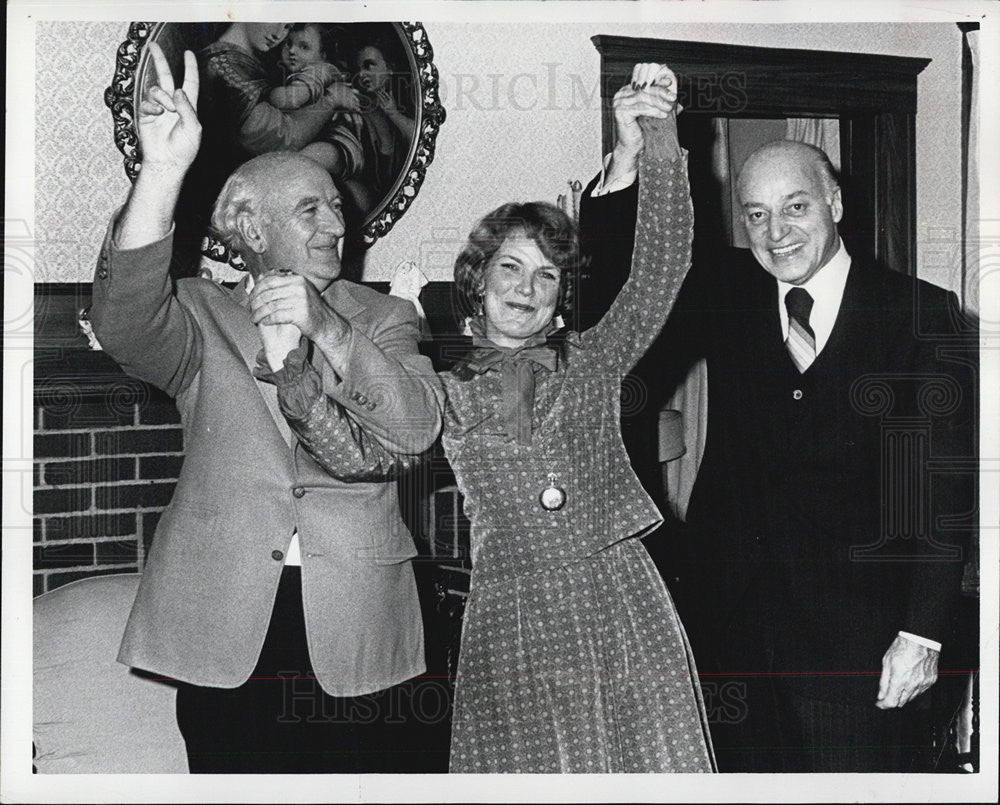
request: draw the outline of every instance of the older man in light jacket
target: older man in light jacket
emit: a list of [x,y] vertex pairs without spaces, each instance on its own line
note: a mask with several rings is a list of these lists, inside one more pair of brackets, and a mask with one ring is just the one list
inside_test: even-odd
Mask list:
[[196,114],[198,75],[193,55],[186,52],[184,85],[176,91],[163,52],[149,44],[159,80],[136,110],[143,164],[127,203],[109,227],[96,274],[92,316],[95,332],[107,352],[128,372],[175,396],[185,431],[185,463],[173,497],[159,523],[122,643],[119,661],[179,681],[178,716],[192,771],[405,771],[419,754],[395,724],[405,724],[407,682],[425,670],[421,620],[412,567],[414,544],[400,517],[395,484],[363,472],[331,478],[297,445],[279,408],[275,387],[310,363],[321,372],[325,393],[338,403],[342,418],[331,422],[330,438],[343,445],[345,464],[364,464],[366,439],[396,453],[417,454],[429,448],[440,428],[441,389],[429,362],[417,352],[418,322],[412,305],[340,279],[339,243],[345,232],[339,194],[328,174],[298,154],[268,154],[238,168],[221,193],[212,222],[244,258],[250,275],[232,291],[201,278],[181,279],[173,289],[168,275],[174,210],[179,190],[199,147],[200,127]]

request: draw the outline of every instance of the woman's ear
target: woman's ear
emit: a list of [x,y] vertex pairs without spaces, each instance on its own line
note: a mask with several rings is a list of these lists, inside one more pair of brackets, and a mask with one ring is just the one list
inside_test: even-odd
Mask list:
[[267,243],[263,232],[255,216],[248,211],[244,210],[237,214],[236,225],[241,237],[243,241],[250,250],[257,254],[262,254],[267,248]]

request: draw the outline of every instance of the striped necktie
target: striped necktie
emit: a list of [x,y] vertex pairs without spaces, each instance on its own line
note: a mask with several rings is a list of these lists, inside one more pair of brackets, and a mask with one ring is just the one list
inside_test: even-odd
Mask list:
[[797,287],[790,290],[785,297],[785,302],[788,314],[788,334],[785,344],[792,359],[800,373],[804,372],[816,358],[816,344],[814,332],[809,324],[809,317],[814,300],[806,290]]

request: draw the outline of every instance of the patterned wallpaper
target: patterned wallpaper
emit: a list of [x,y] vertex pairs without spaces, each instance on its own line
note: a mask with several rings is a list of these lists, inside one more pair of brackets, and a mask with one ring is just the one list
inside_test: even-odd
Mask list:
[[39,23],[36,28],[35,157],[35,183],[36,281],[86,281],[92,277],[93,267],[110,213],[123,201],[129,186],[120,154],[113,143],[111,114],[103,102],[103,94],[113,75],[117,47],[124,39],[128,24],[99,22]]
[[[928,57],[933,60],[920,77],[917,134],[920,275],[951,288],[959,286],[960,168],[960,31],[948,24],[684,25],[567,24],[563,25],[465,24],[427,23],[448,116],[438,138],[437,153],[417,200],[387,238],[369,250],[365,279],[386,280],[400,260],[415,260],[433,280],[449,280],[453,258],[476,218],[505,201],[542,198],[554,201],[573,178],[586,182],[600,166],[600,112],[595,88],[600,59],[589,38],[596,33]],[[36,281],[87,281],[110,212],[124,199],[128,186],[111,131],[111,117],[102,99],[112,74],[117,46],[124,39],[127,23],[39,23],[36,30],[36,231],[38,239]]]

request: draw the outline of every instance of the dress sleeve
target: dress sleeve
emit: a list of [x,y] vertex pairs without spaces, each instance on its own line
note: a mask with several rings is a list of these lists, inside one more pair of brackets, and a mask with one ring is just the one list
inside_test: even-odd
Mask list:
[[258,364],[254,374],[259,380],[276,384],[280,408],[300,444],[325,471],[337,479],[350,482],[387,480],[397,477],[419,463],[422,456],[392,453],[369,435],[345,408],[323,393],[321,376],[307,360],[309,344],[305,342],[287,355],[283,366],[278,371],[271,372],[261,351],[258,357]]
[[646,147],[640,163],[638,212],[631,272],[629,278],[604,317],[580,338],[592,361],[625,375],[652,343],[666,321],[690,266],[693,231],[693,215],[687,171],[687,152],[680,148],[677,138],[675,116],[660,120],[640,118],[645,133]]
[[256,105],[265,99],[270,86],[262,68],[254,63],[249,57],[229,51],[219,51],[211,54],[207,59],[206,71],[212,90],[212,102],[218,106],[216,114],[234,122],[238,127],[243,125]]

